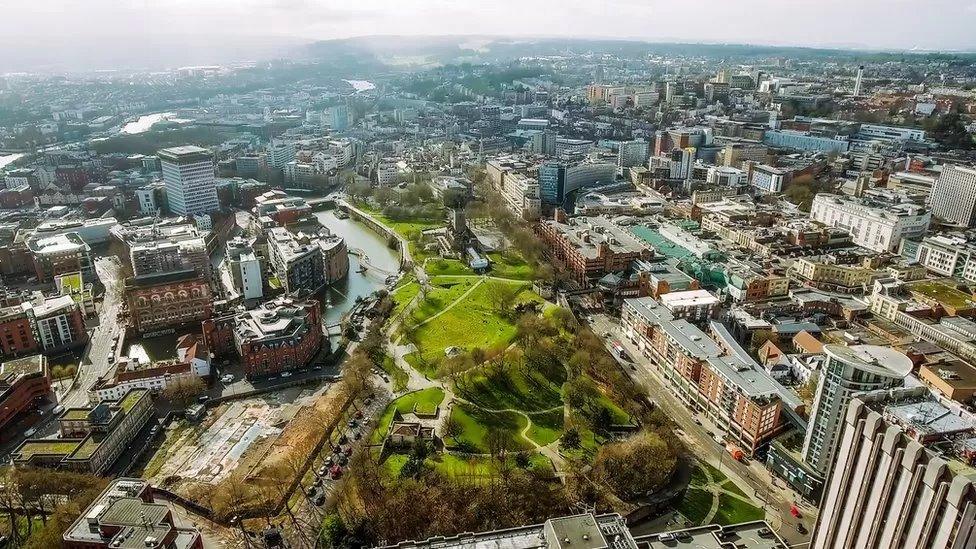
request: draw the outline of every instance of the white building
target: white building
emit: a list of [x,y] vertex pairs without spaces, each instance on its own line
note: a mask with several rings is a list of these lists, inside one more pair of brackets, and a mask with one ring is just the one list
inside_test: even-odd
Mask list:
[[810,215],[812,219],[831,227],[842,228],[850,233],[855,244],[879,252],[896,252],[902,239],[920,237],[928,230],[932,214],[923,207],[916,204],[902,203],[893,204],[853,199],[836,195],[820,193],[814,198]]
[[782,192],[787,177],[790,172],[763,164],[752,167],[751,185],[756,188],[766,193],[777,193]]
[[826,475],[833,463],[847,408],[855,393],[885,389],[901,385],[904,378],[912,372],[913,362],[902,353],[891,348],[872,345],[857,345],[851,346],[828,344],[823,348],[826,359],[821,372],[802,449],[802,459],[821,475]]
[[501,191],[503,196],[509,205],[510,210],[516,215],[524,219],[534,219],[538,217],[541,209],[541,203],[538,180],[521,173],[513,172],[505,174]]
[[722,187],[737,187],[746,183],[746,172],[733,167],[723,166],[710,166],[708,169],[706,182],[710,185]]
[[668,309],[675,319],[685,319],[691,321],[702,321],[710,318],[719,304],[719,299],[706,290],[693,290],[670,292],[662,295],[658,298],[661,304]]
[[279,140],[274,140],[267,148],[267,163],[270,168],[275,169],[284,169],[287,164],[295,159],[296,155],[296,148],[294,142]]
[[938,275],[957,278],[976,283],[976,245],[972,244],[964,235],[950,235],[946,234],[923,238],[917,249],[916,260],[929,271]]
[[841,548],[900,548],[959,549],[976,547],[976,471],[971,464],[976,444],[976,417],[952,403],[939,400],[921,387],[860,395],[854,399],[844,414],[836,461],[832,465],[810,547],[814,549]]
[[383,159],[378,164],[376,170],[377,184],[380,186],[392,186],[397,182],[398,170],[396,162],[391,159]]
[[932,214],[952,224],[962,226],[972,226],[976,220],[976,168],[946,164],[937,180],[933,186],[929,203],[932,209]]
[[140,213],[146,215],[154,215],[159,211],[155,196],[155,187],[148,187],[135,190],[135,194],[139,207]]
[[226,259],[235,288],[245,300],[258,299],[263,297],[263,280],[261,263],[251,246],[244,239],[238,238],[227,241],[227,252]]
[[641,139],[639,140],[627,141],[619,142],[618,149],[617,167],[625,168],[644,165],[647,160],[649,152],[649,143]]
[[207,150],[196,146],[183,146],[160,150],[158,154],[160,159],[165,187],[170,211],[178,215],[191,215],[211,212],[219,209],[212,154]]

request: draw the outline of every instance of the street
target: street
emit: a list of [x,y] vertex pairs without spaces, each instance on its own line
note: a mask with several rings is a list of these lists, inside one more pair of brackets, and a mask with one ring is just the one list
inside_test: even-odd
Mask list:
[[[790,514],[790,505],[801,500],[797,494],[788,488],[783,487],[783,480],[774,487],[772,477],[759,460],[753,460],[743,463],[732,459],[723,446],[713,438],[713,432],[718,432],[718,428],[710,426],[707,421],[697,417],[681,403],[658,375],[654,367],[626,337],[616,320],[602,314],[593,316],[590,326],[600,336],[608,332],[611,337],[604,337],[605,344],[626,373],[637,383],[646,389],[650,397],[681,429],[677,434],[696,457],[716,467],[736,483],[766,511],[766,519],[782,538],[793,546],[804,547],[810,537],[797,532],[796,524],[801,521],[808,531],[812,531],[818,510],[808,505],[798,505],[802,510],[802,517],[798,520]],[[610,347],[614,341],[620,342],[634,362],[619,358]]]

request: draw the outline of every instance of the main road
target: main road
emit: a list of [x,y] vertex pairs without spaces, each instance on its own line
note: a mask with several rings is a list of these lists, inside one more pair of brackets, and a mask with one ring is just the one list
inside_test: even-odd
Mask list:
[[97,379],[111,370],[114,366],[109,362],[108,357],[114,353],[113,346],[121,343],[122,324],[118,321],[122,303],[123,285],[120,266],[115,256],[97,258],[95,264],[96,272],[105,289],[101,306],[98,311],[98,324],[92,333],[75,378],[67,391],[59,396],[59,403],[67,407],[88,405],[88,392]]

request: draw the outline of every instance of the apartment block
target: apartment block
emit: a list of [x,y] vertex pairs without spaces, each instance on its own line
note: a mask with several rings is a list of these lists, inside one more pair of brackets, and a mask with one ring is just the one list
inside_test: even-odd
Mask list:
[[870,549],[895,548],[958,549],[976,547],[976,440],[976,417],[958,406],[935,398],[924,387],[874,392],[855,396],[844,414],[836,457],[830,464],[828,483],[810,547],[816,549],[851,547]]
[[35,355],[3,362],[0,366],[0,432],[5,434],[13,435],[13,433],[5,430],[6,426],[13,421],[21,414],[35,408],[38,399],[46,398],[50,391],[50,376],[46,357],[42,355]]
[[572,273],[576,280],[582,284],[593,282],[609,273],[616,273],[628,270],[634,261],[640,259],[650,259],[652,253],[645,244],[607,218],[601,216],[580,218],[567,218],[562,210],[557,210],[556,219],[541,221],[536,227],[536,231],[548,247],[548,254]]
[[844,229],[851,234],[854,243],[878,252],[896,252],[902,239],[921,238],[929,228],[931,213],[925,208],[913,203],[895,203],[851,198],[821,193],[814,198],[809,218],[831,227]]

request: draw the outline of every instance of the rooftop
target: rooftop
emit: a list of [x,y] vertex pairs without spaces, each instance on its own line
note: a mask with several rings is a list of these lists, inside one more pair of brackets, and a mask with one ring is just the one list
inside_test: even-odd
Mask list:
[[826,354],[840,359],[847,363],[855,366],[859,369],[878,375],[895,378],[903,378],[909,375],[913,368],[913,363],[906,355],[892,348],[874,345],[848,345],[828,344],[823,347]]
[[672,310],[680,308],[718,305],[719,299],[706,290],[699,289],[668,293],[661,296],[660,300],[662,304]]

